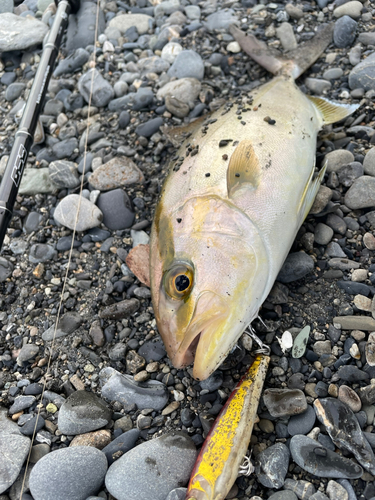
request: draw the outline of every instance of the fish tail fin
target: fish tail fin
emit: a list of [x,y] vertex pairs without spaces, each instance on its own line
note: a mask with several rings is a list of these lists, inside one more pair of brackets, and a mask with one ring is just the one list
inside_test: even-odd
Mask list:
[[258,40],[251,34],[246,34],[234,25],[231,25],[229,29],[232,35],[246,53],[263,67],[275,75],[282,74],[290,75],[295,80],[318,59],[332,40],[333,32],[333,24],[327,24],[311,39],[301,44],[298,48],[283,54],[279,51],[268,47],[266,43]]

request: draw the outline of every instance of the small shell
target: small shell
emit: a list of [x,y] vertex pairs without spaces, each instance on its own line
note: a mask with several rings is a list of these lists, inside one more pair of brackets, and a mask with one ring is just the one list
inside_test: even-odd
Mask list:
[[289,331],[285,331],[282,336],[281,338],[277,338],[278,341],[280,345],[282,351],[285,355],[286,350],[291,348],[293,345],[293,339],[292,335]]

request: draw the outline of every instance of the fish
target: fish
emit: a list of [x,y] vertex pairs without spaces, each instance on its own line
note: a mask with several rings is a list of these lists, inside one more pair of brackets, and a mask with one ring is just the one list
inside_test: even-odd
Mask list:
[[259,354],[233,391],[213,424],[201,449],[193,469],[186,494],[186,500],[224,500],[235,481],[247,450],[256,416],[259,401],[270,358],[265,355]]
[[275,75],[272,80],[250,91],[243,91],[241,95],[198,123],[191,126],[185,139],[181,140],[177,155],[172,158],[156,209],[150,239],[150,275],[152,300],[157,326],[173,365],[178,369],[194,363],[192,374],[195,379],[203,380],[210,376],[234,347],[244,330],[257,317],[261,306],[268,295],[301,225],[312,205],[325,173],[324,165],[315,176],[315,155],[318,132],[322,126],[341,120],[354,112],[358,106],[331,102],[324,98],[305,95],[294,82],[321,54],[332,40],[332,25],[326,25],[315,37],[293,51],[284,55],[269,49],[266,44],[232,26],[230,32],[251,57]]

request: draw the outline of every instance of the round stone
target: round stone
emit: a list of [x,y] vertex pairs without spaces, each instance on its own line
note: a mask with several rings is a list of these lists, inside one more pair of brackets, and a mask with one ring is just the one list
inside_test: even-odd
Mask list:
[[353,412],[358,412],[361,410],[362,404],[360,399],[356,392],[348,386],[342,384],[339,388],[338,397],[339,399],[350,407]]

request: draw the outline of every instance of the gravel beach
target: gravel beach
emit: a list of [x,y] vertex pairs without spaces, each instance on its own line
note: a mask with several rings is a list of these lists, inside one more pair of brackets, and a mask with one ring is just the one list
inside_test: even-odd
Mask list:
[[[271,360],[250,445],[255,473],[239,477],[226,498],[241,500],[375,500],[375,179],[375,5],[368,0],[327,0],[284,2],[217,0],[99,0],[98,37],[95,42],[97,3],[83,0],[77,16],[71,16],[16,202],[13,218],[0,255],[0,500],[183,500],[198,450],[231,391],[253,360],[251,340],[245,334],[223,364],[204,382],[193,380],[191,368],[177,370],[171,365],[156,327],[147,272],[149,235],[155,207],[171,159],[176,160],[177,148],[166,131],[193,121],[273,78],[246,55],[228,31],[232,22],[273,47],[285,52],[312,38],[321,25],[334,23],[334,39],[321,57],[296,82],[304,93],[360,106],[353,115],[319,132],[315,166],[328,162],[324,182],[272,290],[253,325],[260,338],[271,347]],[[42,52],[42,44],[57,10],[49,0],[0,0],[0,177],[3,173]],[[287,348],[285,332],[290,331],[294,347]],[[79,216],[76,221],[82,177],[83,187]]]

